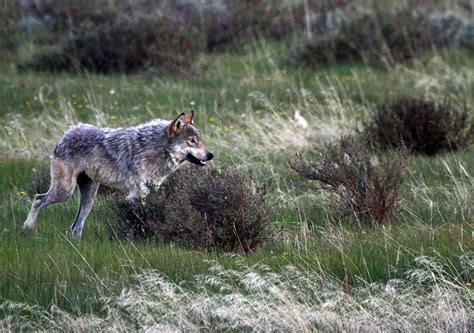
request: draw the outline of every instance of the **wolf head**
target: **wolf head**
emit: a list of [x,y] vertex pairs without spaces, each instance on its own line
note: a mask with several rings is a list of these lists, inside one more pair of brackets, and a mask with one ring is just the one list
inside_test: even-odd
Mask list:
[[206,165],[206,162],[212,160],[214,156],[212,152],[206,149],[204,145],[202,144],[200,134],[196,127],[193,124],[194,111],[192,111],[187,114],[182,113],[166,127],[166,133],[168,137],[168,143],[167,150],[173,159],[179,163],[183,161],[187,161],[200,166]]

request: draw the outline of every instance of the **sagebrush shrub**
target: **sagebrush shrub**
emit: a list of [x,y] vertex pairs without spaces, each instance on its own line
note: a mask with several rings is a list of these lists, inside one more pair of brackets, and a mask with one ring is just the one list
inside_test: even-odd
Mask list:
[[427,15],[404,10],[397,12],[381,12],[366,14],[357,18],[345,20],[338,31],[322,35],[317,35],[306,43],[294,56],[293,62],[299,62],[311,67],[337,61],[360,60],[369,63],[382,63],[389,66],[419,56],[432,48],[432,41],[429,34],[429,21]]
[[365,131],[382,146],[388,148],[403,145],[412,151],[429,155],[433,155],[444,149],[456,150],[466,146],[471,142],[474,134],[474,125],[472,117],[466,110],[457,107],[446,101],[438,103],[434,101],[410,97],[401,97],[394,100],[379,104],[374,111],[372,117],[365,125]]
[[[186,72],[190,70],[197,56],[201,51],[204,45],[204,40],[198,30],[189,25],[179,17],[137,15],[131,17],[119,16],[113,19],[100,23],[85,21],[61,40],[58,47],[51,52],[37,54],[29,61],[22,66],[41,70],[85,70],[104,73],[113,72],[131,72],[146,69],[151,69],[164,72]],[[54,67],[54,63],[59,63],[59,67]]]
[[372,224],[384,224],[390,222],[398,208],[400,200],[398,195],[406,165],[406,157],[403,149],[386,153],[375,147],[371,147],[365,139],[361,140],[348,136],[343,136],[338,143],[326,143],[322,148],[318,149],[313,159],[308,159],[301,154],[297,154],[297,159],[291,166],[297,173],[309,180],[313,181],[314,186],[328,190],[336,194],[339,199],[336,207],[343,216],[352,216],[362,222]]
[[159,189],[150,186],[150,192],[145,200],[127,201],[118,197],[110,201],[110,208],[107,213],[114,222],[110,224],[109,228],[112,236],[127,237],[137,239],[156,238],[168,241],[174,241],[200,248],[219,249],[230,251],[240,250],[247,251],[255,250],[271,237],[271,210],[265,199],[265,192],[263,188],[255,185],[251,176],[236,169],[230,168],[219,170],[205,170],[193,168],[186,168],[177,171],[169,177]]

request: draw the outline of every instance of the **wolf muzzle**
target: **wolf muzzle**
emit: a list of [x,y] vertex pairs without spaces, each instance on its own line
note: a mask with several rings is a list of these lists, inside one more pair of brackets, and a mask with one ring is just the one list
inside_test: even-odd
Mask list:
[[214,154],[212,152],[208,151],[206,155],[206,159],[202,160],[191,154],[187,154],[187,157],[188,161],[194,164],[199,166],[203,166],[207,164],[206,163],[214,158]]

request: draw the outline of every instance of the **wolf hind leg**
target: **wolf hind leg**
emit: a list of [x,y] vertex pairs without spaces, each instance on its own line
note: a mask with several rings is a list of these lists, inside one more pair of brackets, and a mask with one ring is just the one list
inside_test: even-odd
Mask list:
[[96,196],[99,185],[99,183],[95,182],[84,173],[81,173],[77,178],[77,183],[79,188],[80,194],[80,202],[78,211],[74,222],[71,227],[73,239],[80,239],[85,221],[92,209],[93,204]]
[[28,230],[34,229],[36,224],[37,218],[40,210],[45,207],[51,204],[65,201],[67,199],[74,194],[76,183],[75,177],[65,169],[62,162],[53,160],[51,176],[52,175],[50,188],[47,193],[35,195],[30,211],[26,220],[23,225],[23,229]]

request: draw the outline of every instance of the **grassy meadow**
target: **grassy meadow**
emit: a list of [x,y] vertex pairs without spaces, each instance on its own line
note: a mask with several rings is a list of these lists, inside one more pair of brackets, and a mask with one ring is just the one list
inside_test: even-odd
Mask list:
[[[103,75],[20,71],[10,64],[17,55],[8,53],[0,62],[0,290],[0,330],[30,329],[89,330],[133,328],[133,319],[153,330],[243,329],[352,330],[381,328],[389,330],[391,321],[399,323],[406,329],[427,321],[452,323],[454,330],[468,331],[470,327],[455,324],[471,320],[474,307],[474,221],[473,217],[474,151],[472,146],[456,152],[446,152],[433,156],[411,155],[401,190],[402,203],[393,223],[383,226],[368,226],[349,218],[340,219],[332,207],[334,198],[301,178],[288,166],[298,151],[310,150],[345,133],[354,133],[368,116],[372,106],[396,95],[426,96],[439,100],[450,98],[474,109],[474,58],[471,50],[456,49],[432,51],[421,58],[386,69],[350,62],[309,69],[284,65],[281,61],[290,51],[285,44],[262,40],[247,44],[242,54],[203,54],[198,61],[198,74],[183,76],[145,73]],[[106,199],[100,197],[86,223],[82,241],[72,242],[69,230],[78,206],[78,193],[65,203],[49,206],[40,213],[36,231],[24,235],[21,230],[32,200],[26,193],[35,171],[48,164],[55,144],[68,125],[81,122],[113,127],[129,126],[155,118],[169,119],[190,108],[196,111],[195,123],[201,131],[203,142],[216,154],[210,168],[233,165],[253,172],[256,180],[268,185],[268,199],[274,209],[273,222],[277,231],[275,239],[254,253],[236,254],[199,250],[175,244],[156,241],[110,240],[100,208]],[[308,121],[308,129],[299,128],[292,120],[296,110]],[[386,289],[397,280],[404,286],[392,294]],[[24,43],[19,53],[31,52],[29,43]],[[239,295],[239,299],[225,299],[230,295]],[[255,319],[260,313],[266,324]]]

